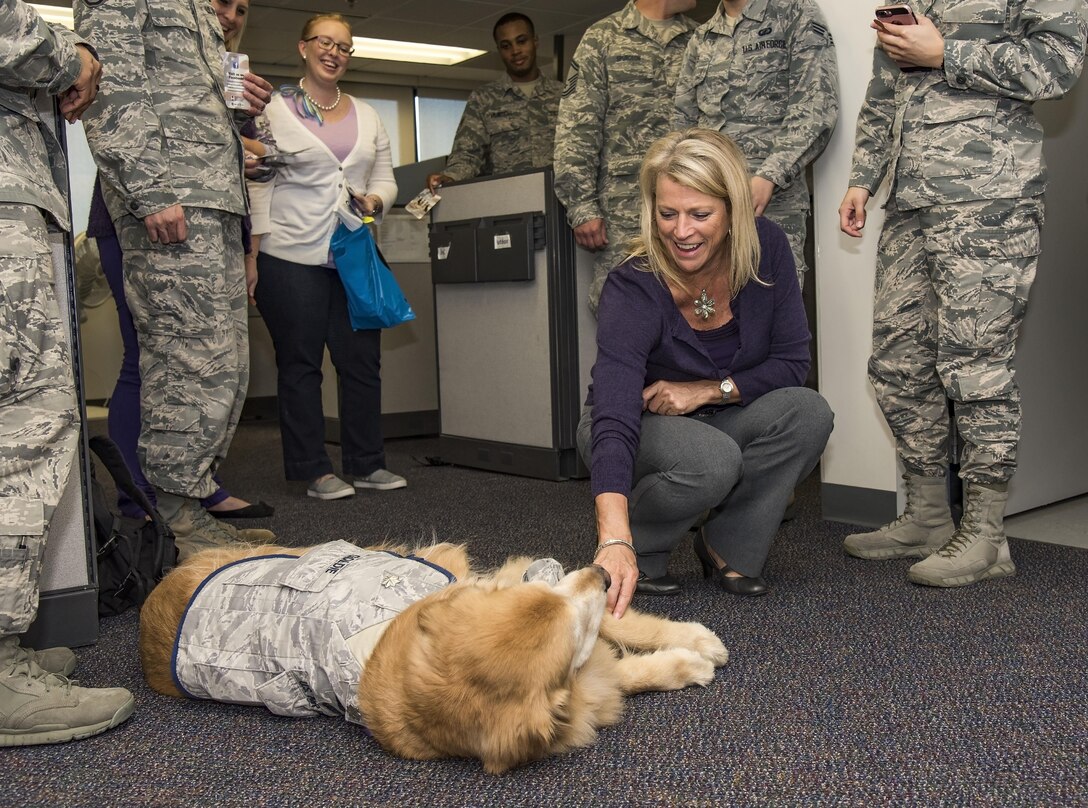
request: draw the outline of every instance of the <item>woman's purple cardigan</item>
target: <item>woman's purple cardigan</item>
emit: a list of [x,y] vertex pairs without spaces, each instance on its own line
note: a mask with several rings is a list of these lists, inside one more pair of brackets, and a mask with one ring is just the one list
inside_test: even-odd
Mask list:
[[600,298],[597,335],[598,351],[586,404],[592,406],[592,495],[611,491],[629,496],[640,433],[643,389],[657,380],[686,381],[733,378],[742,396],[742,407],[774,389],[803,385],[810,366],[810,336],[790,246],[781,228],[762,217],[755,220],[761,249],[759,278],[772,284],[768,287],[751,280],[732,301],[732,311],[740,332],[740,346],[729,367],[718,368],[679,311],[668,288],[650,272],[638,269],[639,259],[628,260],[609,273]]

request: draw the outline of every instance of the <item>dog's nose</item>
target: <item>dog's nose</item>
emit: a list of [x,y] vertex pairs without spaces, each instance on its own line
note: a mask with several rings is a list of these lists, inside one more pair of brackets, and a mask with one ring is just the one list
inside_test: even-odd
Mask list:
[[611,585],[611,577],[607,570],[598,565],[592,565],[599,573],[602,577],[605,591],[609,589]]

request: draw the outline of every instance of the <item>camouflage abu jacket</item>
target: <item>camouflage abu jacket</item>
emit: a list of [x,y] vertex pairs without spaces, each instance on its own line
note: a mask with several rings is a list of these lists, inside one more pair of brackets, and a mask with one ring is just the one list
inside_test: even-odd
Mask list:
[[277,555],[247,559],[217,570],[199,586],[182,618],[174,651],[174,680],[180,691],[189,697],[264,706],[276,714],[288,716],[343,715],[350,723],[363,723],[358,707],[358,689],[365,663],[390,621],[412,604],[452,583],[453,575],[418,558],[365,550],[342,540],[317,546],[301,557]]
[[696,23],[681,14],[661,26],[643,17],[632,1],[622,10],[590,26],[575,51],[561,102],[556,132],[555,192],[567,208],[570,225],[577,226],[595,218],[609,218],[612,196],[625,207],[630,204],[641,162],[649,145],[671,129],[676,84],[684,51]]
[[945,40],[943,69],[903,73],[878,47],[875,51],[873,74],[858,121],[850,185],[875,191],[888,171],[893,175],[896,204],[903,210],[938,204],[1041,195],[1045,190],[1046,174],[1042,150],[1043,132],[1031,106],[1035,101],[1060,97],[1071,88],[1081,71],[1088,34],[1088,2],[1084,0],[936,0],[916,6],[916,11],[932,19]]
[[552,166],[553,162],[555,127],[562,84],[542,74],[531,97],[525,98],[507,74],[500,79],[477,88],[470,96],[458,127],[444,173],[455,180],[462,180],[488,174],[499,174]]
[[41,89],[55,97],[72,86],[83,67],[75,45],[84,41],[63,28],[52,28],[43,21],[33,9],[19,0],[0,0],[0,19],[4,20],[0,38],[0,202],[33,205],[50,214],[56,225],[67,231],[70,226],[66,196],[60,189],[67,189],[67,166],[64,152],[50,127],[40,119],[33,93]]
[[752,0],[745,7],[734,31],[730,32],[721,5],[715,15],[695,32],[687,47],[676,88],[676,128],[699,126],[718,130],[732,138],[746,155],[750,171],[771,181],[780,188],[788,188],[823,149],[830,138],[838,114],[838,76],[834,44],[823,15],[814,0]]
[[85,118],[88,141],[102,175],[104,196],[114,221],[126,213],[141,218],[176,204],[222,210],[240,215],[246,212],[243,177],[243,153],[240,138],[223,96],[221,55],[224,51],[222,29],[207,0],[73,0],[75,24],[81,34],[97,44],[103,68],[100,93]]

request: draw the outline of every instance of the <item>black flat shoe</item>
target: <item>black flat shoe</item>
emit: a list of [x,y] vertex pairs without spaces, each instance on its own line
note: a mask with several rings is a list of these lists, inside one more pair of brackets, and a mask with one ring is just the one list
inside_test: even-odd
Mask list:
[[770,590],[762,577],[728,576],[723,569],[716,580],[722,589],[734,595],[748,597],[765,595]]
[[739,596],[756,596],[768,594],[769,589],[763,577],[728,576],[729,567],[718,568],[710,553],[700,530],[694,537],[693,546],[695,553],[702,567],[704,578],[713,578],[720,588],[731,594]]
[[224,511],[209,511],[215,518],[228,519],[265,518],[271,517],[274,513],[274,507],[260,500],[258,503],[251,504],[245,507]]
[[682,591],[682,587],[675,579],[668,575],[663,576],[651,579],[640,573],[636,585],[636,593],[648,595],[661,596],[678,594]]

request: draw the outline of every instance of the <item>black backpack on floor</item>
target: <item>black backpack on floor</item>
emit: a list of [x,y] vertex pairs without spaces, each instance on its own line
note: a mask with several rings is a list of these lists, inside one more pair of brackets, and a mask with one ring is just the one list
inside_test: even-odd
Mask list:
[[142,490],[136,486],[116,444],[104,436],[96,436],[89,439],[89,446],[112,477],[118,490],[124,492],[150,516],[150,520],[128,517],[116,512],[104,488],[95,478],[93,464],[90,481],[97,562],[100,616],[115,615],[142,604],[154,587],[176,563],[177,553],[173,533]]

